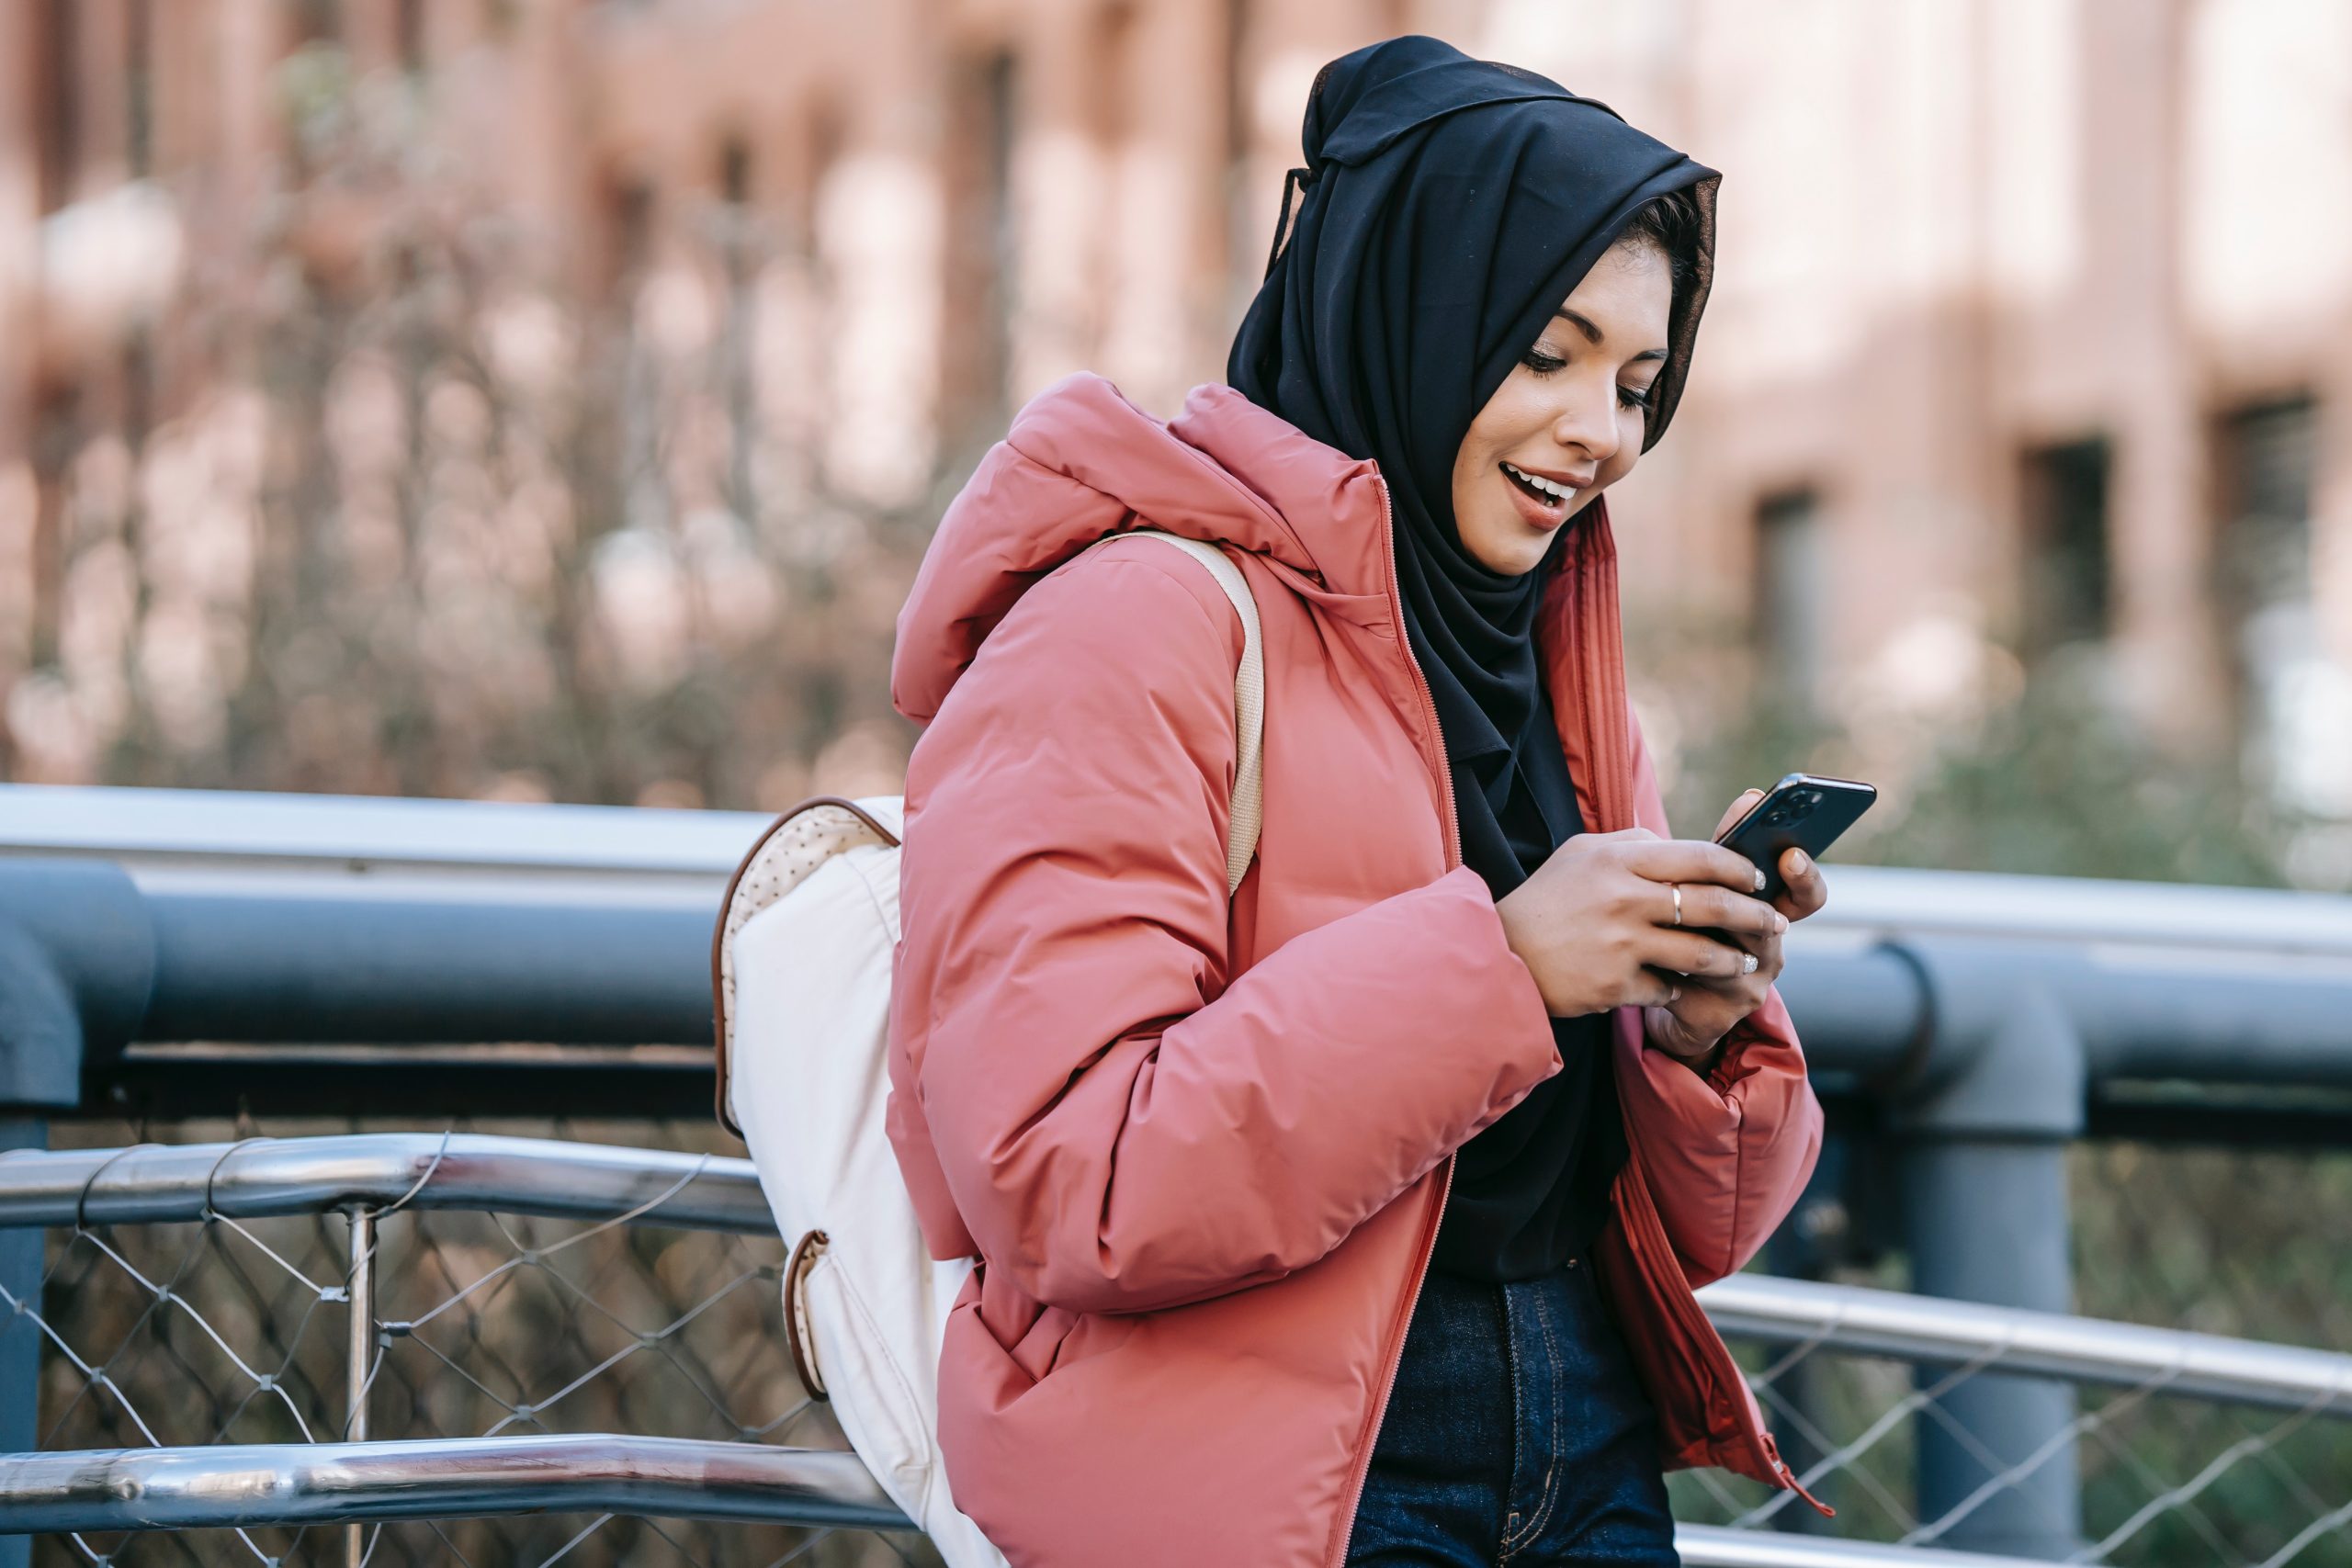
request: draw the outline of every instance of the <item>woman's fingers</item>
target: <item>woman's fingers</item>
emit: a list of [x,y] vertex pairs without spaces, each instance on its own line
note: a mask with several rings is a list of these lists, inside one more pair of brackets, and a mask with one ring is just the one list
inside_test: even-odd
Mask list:
[[1753,953],[1769,964],[1774,960],[1780,938],[1777,934],[1761,934],[1717,931],[1713,933],[1719,940]]
[[1758,955],[1745,949],[1694,931],[1657,929],[1642,960],[1651,966],[1695,977],[1713,979],[1734,979],[1755,973],[1761,962]]
[[1764,874],[1738,852],[1708,842],[1688,840],[1653,840],[1632,842],[1623,863],[1636,874],[1657,883],[1710,884],[1748,894],[1761,890]]
[[[1769,937],[1785,930],[1786,919],[1770,903],[1745,894],[1705,884],[1676,885],[1680,887],[1680,927],[1714,930],[1738,936]],[[1670,928],[1675,927],[1674,888],[1660,886],[1653,900],[1661,911],[1656,923]]]
[[1780,862],[1780,874],[1788,890],[1775,904],[1792,920],[1804,919],[1825,907],[1827,899],[1826,879],[1816,863],[1802,850],[1792,848],[1783,853]]
[[1737,796],[1720,820],[1712,837],[1718,839],[1751,809],[1766,794],[1762,789],[1749,788]]

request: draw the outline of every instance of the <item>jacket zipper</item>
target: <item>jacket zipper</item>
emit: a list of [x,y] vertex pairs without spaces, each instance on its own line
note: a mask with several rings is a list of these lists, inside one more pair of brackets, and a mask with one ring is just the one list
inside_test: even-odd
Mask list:
[[1766,1430],[1760,1434],[1762,1445],[1773,1467],[1784,1481],[1787,1489],[1792,1491],[1824,1517],[1835,1517],[1838,1510],[1823,1502],[1806,1488],[1782,1457],[1771,1434]]
[[1461,858],[1453,789],[1444,750],[1438,713],[1426,678],[1410,646],[1401,607],[1401,585],[1396,560],[1390,497],[1384,479],[1375,473],[1374,478],[1382,503],[1384,518],[1383,548],[1387,579],[1389,604],[1397,640],[1419,696],[1436,756],[1435,769],[1444,807],[1443,822],[1449,872],[1461,864]]
[[[1668,1258],[1658,1266],[1659,1277],[1679,1282],[1668,1286],[1660,1304],[1681,1326],[1716,1382],[1734,1388],[1745,1386],[1745,1377],[1693,1292],[1682,1284],[1679,1266]],[[1805,1488],[1780,1453],[1772,1434],[1758,1422],[1751,1426],[1744,1412],[1740,1422],[1759,1447],[1783,1490],[1792,1491],[1825,1517],[1834,1517],[1837,1511]],[[1640,1226],[1624,1221],[1625,1208],[1619,1210],[1625,1246],[1637,1270],[1642,1268],[1644,1250],[1670,1253],[1670,1246],[1654,1207],[1646,1202],[1634,1213],[1645,1214]],[[1637,1158],[1629,1161],[1626,1177],[1646,1190],[1646,1174]],[[1709,1439],[1711,1456],[1713,1445],[1711,1429]]]
[[[1448,872],[1461,864],[1453,787],[1443,750],[1442,727],[1427,681],[1412,650],[1401,611],[1401,588],[1396,562],[1391,502],[1385,480],[1374,472],[1383,508],[1383,546],[1392,620],[1437,750],[1436,771],[1442,793]],[[1404,1330],[1399,1331],[1395,1352],[1387,1359],[1378,1397],[1361,1452],[1357,1455],[1333,1552],[1327,1558],[1326,1568],[1343,1568],[1372,1455],[1401,1359]],[[1403,1322],[1407,1330],[1426,1277],[1451,1184],[1455,1156],[1449,1155],[1444,1162],[1432,1219],[1422,1243],[1419,1260],[1408,1288]],[[1834,1517],[1834,1511],[1805,1489],[1780,1454],[1769,1430],[1759,1431],[1764,1450],[1786,1486],[1820,1513]],[[1591,713],[1589,674],[1581,655],[1570,660],[1581,713]],[[1713,1346],[1723,1361],[1730,1360],[1716,1338]]]
[[[1343,1568],[1373,1451],[1401,1360],[1403,1343],[1427,1274],[1451,1184],[1455,1156],[1449,1154],[1443,1162],[1437,1196],[1420,1249],[1420,1257],[1408,1290],[1394,1351],[1387,1358],[1380,1391],[1360,1454],[1356,1456],[1335,1550],[1327,1559],[1327,1568]],[[1447,869],[1449,873],[1462,863],[1454,797],[1434,699],[1411,649],[1401,609],[1401,589],[1396,562],[1390,496],[1384,478],[1374,475],[1383,507],[1382,546],[1386,567],[1389,604],[1397,640],[1421,701],[1429,734],[1437,752],[1435,769],[1442,793]]]
[[[1674,1292],[1669,1304],[1684,1321],[1684,1329],[1702,1348],[1702,1358],[1709,1361],[1717,1377],[1744,1384],[1745,1379],[1694,1295],[1686,1288]],[[1755,1433],[1770,1464],[1787,1490],[1791,1490],[1824,1517],[1835,1517],[1836,1511],[1805,1488],[1780,1454],[1772,1434],[1758,1423]],[[1598,762],[1599,747],[1590,745],[1592,716],[1597,712],[1588,663],[1579,646],[1569,661],[1581,723],[1586,724],[1589,748]],[[1584,611],[1578,606],[1577,627],[1581,645]],[[1623,699],[1606,705],[1611,713],[1623,708]],[[1634,1176],[1645,1184],[1646,1175],[1636,1168]],[[1635,1247],[1629,1233],[1626,1243],[1630,1251]],[[1571,592],[1581,587],[1581,581],[1569,586]],[[1596,778],[1609,770],[1596,767]]]

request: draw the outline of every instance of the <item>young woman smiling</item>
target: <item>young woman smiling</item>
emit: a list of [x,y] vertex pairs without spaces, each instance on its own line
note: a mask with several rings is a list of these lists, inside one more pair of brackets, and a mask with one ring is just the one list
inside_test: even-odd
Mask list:
[[[1202,387],[1164,423],[1081,375],[1033,400],[947,512],[899,620],[893,699],[927,728],[910,760],[891,1043],[892,1135],[934,1252],[982,1259],[950,1316],[941,1371],[941,1438],[956,1501],[1017,1565],[1673,1562],[1663,1469],[1705,1463],[1794,1484],[1692,1289],[1742,1266],[1792,1202],[1817,1154],[1821,1120],[1775,980],[1786,928],[1826,898],[1818,869],[1792,860],[1776,908],[1739,856],[1669,835],[1624,685],[1607,491],[1668,427],[1711,281],[1714,174],[1546,79],[1407,37],[1336,60],[1317,81],[1266,279],[1235,341],[1226,385]],[[1143,525],[1224,546],[1259,602],[1266,687],[1259,855],[1227,900],[1240,620],[1208,574],[1153,540],[1096,541]]]

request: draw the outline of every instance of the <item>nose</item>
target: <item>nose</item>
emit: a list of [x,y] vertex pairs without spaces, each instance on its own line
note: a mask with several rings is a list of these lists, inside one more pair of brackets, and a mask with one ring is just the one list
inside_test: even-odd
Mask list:
[[1616,455],[1623,442],[1615,408],[1614,382],[1596,389],[1579,389],[1566,399],[1552,426],[1553,438],[1563,447],[1579,449],[1595,467],[1606,464]]

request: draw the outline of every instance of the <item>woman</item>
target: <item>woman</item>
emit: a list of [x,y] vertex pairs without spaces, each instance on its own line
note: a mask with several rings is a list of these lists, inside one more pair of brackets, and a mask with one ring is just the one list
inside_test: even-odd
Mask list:
[[[1661,1468],[1710,1463],[1792,1485],[1747,1388],[1690,1292],[1744,1263],[1792,1203],[1817,1153],[1820,1118],[1774,979],[1786,922],[1822,905],[1818,870],[1792,863],[1780,909],[1757,900],[1754,869],[1712,844],[1671,840],[1625,694],[1605,491],[1663,431],[1681,386],[1709,278],[1714,175],[1547,80],[1408,37],[1333,62],[1308,104],[1303,192],[1234,347],[1227,386],[1203,387],[1163,425],[1090,376],[1054,386],[1026,408],[945,515],[899,620],[893,700],[927,728],[910,760],[891,1041],[892,1136],[934,1253],[983,1259],[951,1314],[941,1369],[941,1439],[956,1499],[1017,1565],[1673,1562]],[[1143,525],[1225,545],[1259,601],[1266,671],[1263,821],[1257,860],[1227,905],[1224,843],[1234,776],[1238,619],[1207,574],[1151,540],[1085,546]]]

